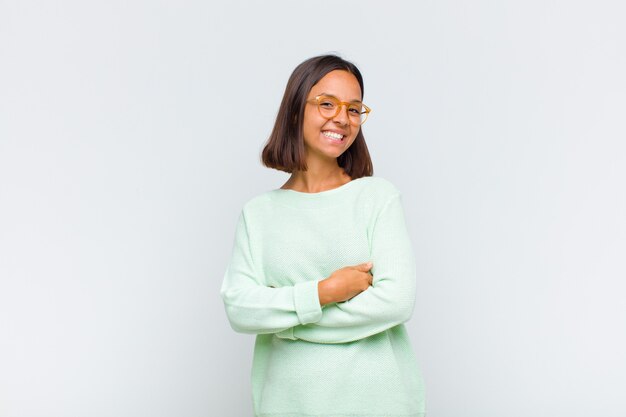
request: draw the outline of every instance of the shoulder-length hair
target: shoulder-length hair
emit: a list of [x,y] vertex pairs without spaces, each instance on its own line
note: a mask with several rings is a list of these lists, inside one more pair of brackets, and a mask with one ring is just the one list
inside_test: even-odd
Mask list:
[[[364,92],[364,85],[362,75],[355,65],[335,55],[322,55],[307,59],[296,67],[288,81],[272,132],[261,154],[261,159],[264,166],[291,173],[295,170],[307,171],[303,131],[303,122],[306,100],[311,88],[328,73],[334,70],[343,70],[347,71],[355,76],[360,86],[362,99]],[[352,145],[337,158],[338,164],[353,179],[373,175],[373,166],[361,127]]]

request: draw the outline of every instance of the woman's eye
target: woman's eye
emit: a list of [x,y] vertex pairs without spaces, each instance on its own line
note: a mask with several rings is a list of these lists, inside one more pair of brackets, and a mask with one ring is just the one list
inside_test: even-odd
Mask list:
[[351,113],[355,115],[360,115],[360,109],[352,107],[349,109],[350,113]]
[[324,102],[320,102],[320,106],[327,108],[332,108],[334,107],[334,103],[327,101],[322,101]]

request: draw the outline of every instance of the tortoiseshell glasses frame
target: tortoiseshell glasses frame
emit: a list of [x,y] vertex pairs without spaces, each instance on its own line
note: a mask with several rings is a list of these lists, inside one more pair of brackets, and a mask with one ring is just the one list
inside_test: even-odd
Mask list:
[[331,95],[319,95],[306,101],[309,103],[315,103],[321,116],[328,119],[331,119],[337,116],[341,110],[342,106],[345,106],[349,121],[352,125],[359,126],[363,124],[367,119],[371,110],[368,106],[360,102],[344,102]]

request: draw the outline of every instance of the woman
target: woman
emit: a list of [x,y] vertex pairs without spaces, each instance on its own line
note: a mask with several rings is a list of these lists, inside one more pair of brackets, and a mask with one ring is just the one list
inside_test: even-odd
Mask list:
[[230,324],[235,331],[256,334],[252,372],[252,387],[255,416],[260,417],[423,417],[425,413],[423,380],[404,325],[412,315],[415,297],[415,260],[405,222],[400,191],[390,182],[374,174],[361,126],[371,110],[363,103],[363,79],[356,66],[333,54],[309,58],[296,68],[289,79],[271,136],[262,153],[263,165],[292,173],[283,187],[260,194],[245,203],[238,220],[231,259],[225,274],[221,292]]

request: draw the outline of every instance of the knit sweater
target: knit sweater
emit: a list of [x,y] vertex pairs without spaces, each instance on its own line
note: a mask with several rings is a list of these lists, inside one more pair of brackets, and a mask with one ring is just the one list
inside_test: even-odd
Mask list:
[[[424,386],[422,376],[404,324],[413,314],[416,286],[415,259],[405,221],[401,193],[391,182],[380,177],[367,176],[353,180],[337,188],[315,193],[307,193],[283,189],[275,189],[253,197],[244,204],[237,222],[231,259],[226,269],[220,293],[231,326],[236,332],[256,334],[251,376],[254,412],[256,417],[423,417],[425,413]],[[347,301],[320,306],[317,284],[338,269],[371,261],[373,281],[369,288]]]

